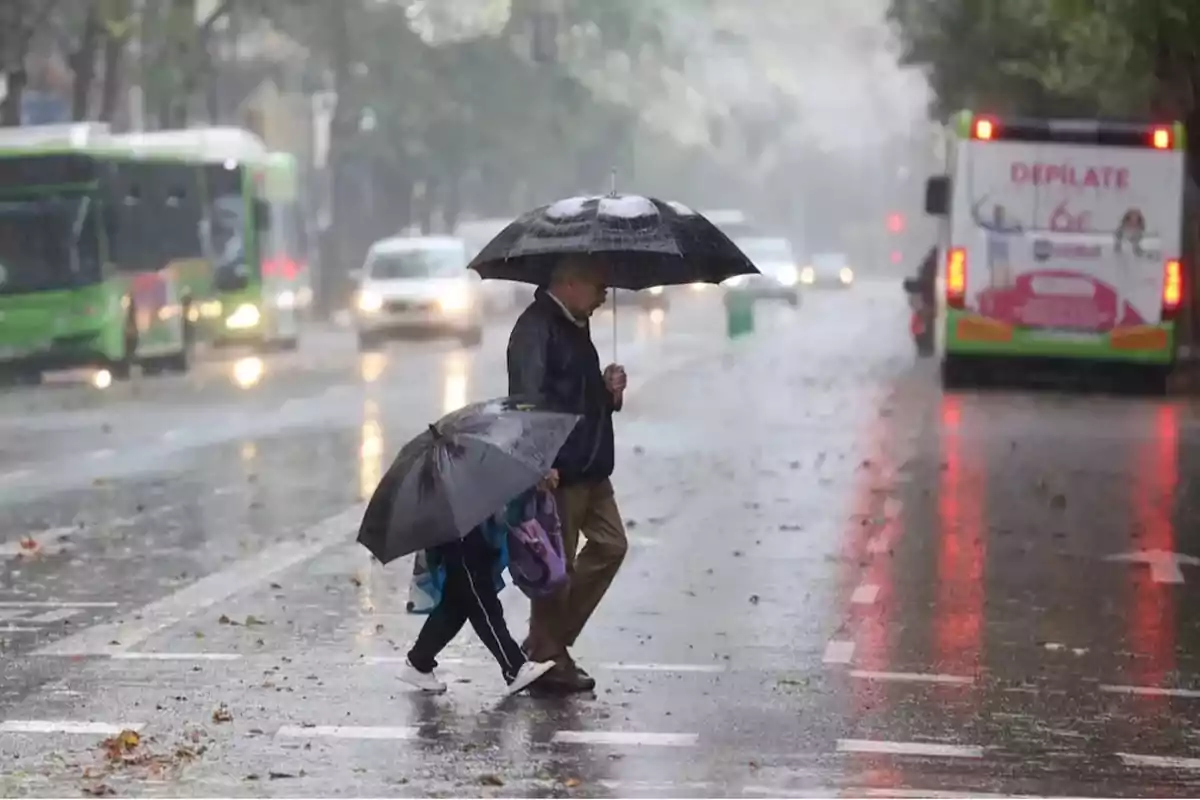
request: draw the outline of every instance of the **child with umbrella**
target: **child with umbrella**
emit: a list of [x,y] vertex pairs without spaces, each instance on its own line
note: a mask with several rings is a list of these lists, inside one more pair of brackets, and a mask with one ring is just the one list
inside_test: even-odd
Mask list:
[[425,589],[436,603],[409,653],[400,679],[427,693],[443,693],[448,687],[436,676],[437,657],[468,621],[498,663],[511,695],[525,689],[553,667],[553,662],[529,662],[507,629],[499,596],[503,583],[501,574],[507,565],[509,532],[529,522],[542,494],[554,488],[558,478],[550,466],[579,416],[548,411],[511,397],[472,405],[447,416],[403,447],[371,498],[357,538],[384,564],[412,552],[426,559]]

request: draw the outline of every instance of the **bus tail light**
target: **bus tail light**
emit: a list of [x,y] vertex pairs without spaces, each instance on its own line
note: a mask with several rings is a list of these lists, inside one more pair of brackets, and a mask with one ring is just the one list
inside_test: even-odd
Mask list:
[[263,275],[269,277],[279,277],[289,280],[294,280],[298,275],[299,269],[297,264],[292,259],[285,257],[264,261],[263,268]]
[[966,249],[961,247],[950,248],[947,254],[945,296],[947,305],[952,308],[962,308],[964,304],[967,272],[967,256]]
[[1155,149],[1164,150],[1170,150],[1173,146],[1173,140],[1172,129],[1165,127],[1158,127],[1153,130],[1151,138],[1152,145]]
[[1164,320],[1171,318],[1180,308],[1183,298],[1183,278],[1181,261],[1177,259],[1170,259],[1165,262],[1163,279],[1162,300],[1162,308]]
[[995,124],[991,119],[985,118],[975,120],[973,128],[973,138],[982,141],[991,141],[995,136]]

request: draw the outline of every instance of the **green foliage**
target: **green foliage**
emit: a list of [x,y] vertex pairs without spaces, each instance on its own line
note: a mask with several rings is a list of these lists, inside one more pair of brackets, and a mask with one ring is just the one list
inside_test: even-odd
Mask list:
[[1200,76],[1195,50],[1200,42],[1200,4],[1186,0],[904,0],[891,0],[891,15],[902,37],[905,62],[927,68],[941,114],[964,106],[1039,114],[1168,115],[1186,118],[1195,113],[1197,98],[1193,85]]

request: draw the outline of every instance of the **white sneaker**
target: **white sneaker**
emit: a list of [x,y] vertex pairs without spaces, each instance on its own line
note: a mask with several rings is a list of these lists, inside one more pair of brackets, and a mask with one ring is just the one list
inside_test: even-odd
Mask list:
[[421,673],[406,660],[405,664],[399,676],[402,681],[426,693],[433,694],[440,694],[447,692],[447,685],[436,677],[435,672]]
[[538,679],[544,675],[556,665],[554,661],[537,662],[527,661],[520,668],[512,683],[508,685],[507,694],[511,695],[516,694],[528,687]]

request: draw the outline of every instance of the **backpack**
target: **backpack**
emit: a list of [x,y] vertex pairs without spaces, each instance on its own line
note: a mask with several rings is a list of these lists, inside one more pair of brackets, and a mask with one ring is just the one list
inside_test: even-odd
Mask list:
[[560,522],[554,497],[550,492],[538,491],[527,502],[522,521],[509,525],[508,532],[509,570],[515,585],[531,599],[552,596],[567,584],[568,576]]

